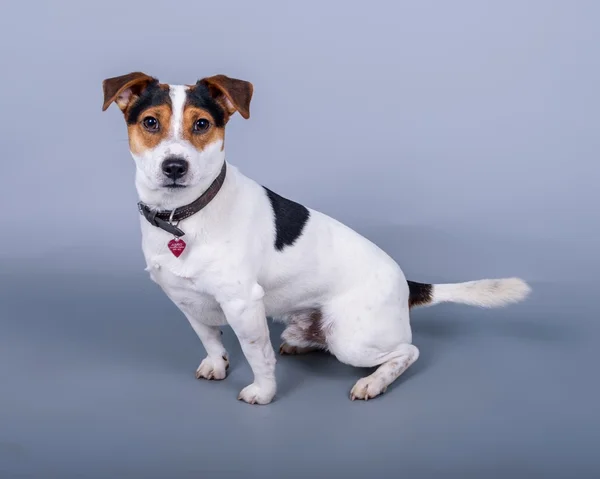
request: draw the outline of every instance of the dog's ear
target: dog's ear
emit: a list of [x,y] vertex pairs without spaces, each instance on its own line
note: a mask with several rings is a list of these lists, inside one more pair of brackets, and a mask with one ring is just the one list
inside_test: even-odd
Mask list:
[[147,87],[149,83],[157,81],[156,79],[142,72],[134,72],[124,75],[106,79],[102,82],[104,97],[102,111],[106,110],[112,102],[116,102],[120,109],[124,111],[132,100],[140,95],[143,90]]
[[224,75],[215,75],[198,81],[198,83],[205,85],[213,97],[227,112],[230,116],[237,110],[244,119],[250,118],[250,104],[253,93],[253,87],[252,83],[245,81],[228,77]]

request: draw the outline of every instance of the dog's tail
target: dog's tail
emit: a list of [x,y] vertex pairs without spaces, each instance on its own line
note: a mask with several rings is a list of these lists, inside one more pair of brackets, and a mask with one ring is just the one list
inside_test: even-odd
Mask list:
[[512,303],[520,302],[527,297],[531,290],[530,286],[520,278],[507,278],[503,279],[487,279],[458,283],[434,284],[427,284],[408,281],[409,291],[409,307],[428,306],[444,302],[460,303],[483,308],[491,308],[502,307]]

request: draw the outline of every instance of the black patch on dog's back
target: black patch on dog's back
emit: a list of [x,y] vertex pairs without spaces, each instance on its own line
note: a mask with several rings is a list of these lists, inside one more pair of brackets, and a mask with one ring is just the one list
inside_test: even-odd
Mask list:
[[138,120],[141,113],[148,108],[163,104],[171,104],[171,101],[168,89],[159,87],[159,81],[154,79],[134,102],[127,112],[127,124],[135,124]]
[[205,84],[198,82],[195,86],[189,89],[187,93],[187,103],[191,105],[208,111],[213,117],[215,122],[215,126],[219,127],[223,127],[225,122],[225,113],[223,109],[214,99],[211,95],[208,88]]
[[276,235],[275,247],[278,251],[282,251],[284,247],[293,245],[297,239],[301,236],[304,227],[310,216],[310,212],[307,208],[300,204],[284,198],[265,187],[264,188],[271,203],[274,214]]

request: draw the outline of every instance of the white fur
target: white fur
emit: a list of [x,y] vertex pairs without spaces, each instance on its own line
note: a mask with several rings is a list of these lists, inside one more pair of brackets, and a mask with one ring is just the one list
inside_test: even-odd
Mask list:
[[186,87],[181,85],[171,85],[169,89],[169,95],[171,99],[172,107],[172,118],[171,122],[172,130],[171,135],[174,140],[181,140],[182,136],[184,106],[186,99]]
[[524,281],[519,278],[507,278],[505,279],[489,279],[452,284],[436,284],[433,288],[431,305],[443,302],[449,302],[460,303],[485,308],[491,308],[500,307],[523,300],[531,291],[530,287]]
[[[409,289],[403,272],[393,259],[371,242],[339,222],[314,210],[295,244],[278,251],[274,248],[276,234],[272,207],[262,187],[228,163],[228,172],[221,190],[207,207],[178,225],[185,232],[186,250],[178,259],[167,248],[170,235],[141,218],[142,246],[150,275],[186,316],[205,347],[207,355],[198,368],[197,378],[224,379],[228,363],[227,354],[222,344],[218,326],[229,324],[233,329],[254,374],[254,382],[240,392],[239,398],[249,403],[267,404],[276,394],[275,368],[276,358],[270,341],[266,316],[285,319],[296,311],[318,309],[322,311],[328,350],[342,362],[359,367],[379,367],[372,375],[358,381],[350,394],[353,399],[367,399],[379,395],[419,357],[419,350],[412,344],[412,335],[409,320]],[[185,87],[172,86],[171,95],[174,110],[170,136],[153,150],[134,157],[137,166],[136,187],[141,200],[157,209],[169,209],[187,204],[199,196],[217,176],[225,158],[221,142],[210,145],[203,151],[197,151],[181,137],[181,123]],[[455,301],[486,307],[496,306],[523,298],[529,288],[521,280],[504,280],[447,285],[435,285],[433,291],[434,302]],[[185,190],[170,191],[164,188],[160,165],[165,156],[174,152],[184,156],[191,163]],[[286,344],[286,351],[308,351],[307,344]]]

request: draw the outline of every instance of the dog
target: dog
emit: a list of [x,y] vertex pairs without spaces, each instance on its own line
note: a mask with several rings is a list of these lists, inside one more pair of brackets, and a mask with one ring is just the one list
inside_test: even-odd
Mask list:
[[280,354],[303,354],[318,350],[326,351],[343,363],[356,367],[377,367],[372,374],[357,381],[350,391],[350,399],[367,400],[378,396],[419,358],[419,349],[413,344],[409,315],[411,308],[449,302],[492,308],[522,301],[532,289],[520,278],[491,279],[447,284],[430,284],[408,281],[398,264],[375,244],[331,217],[286,198],[253,181],[225,160],[225,126],[236,112],[248,120],[254,88],[252,83],[222,75],[205,77],[190,85],[168,85],[140,71],[103,80],[103,112],[114,102],[123,113],[127,127],[130,151],[136,166],[135,185],[138,192],[143,251],[149,275],[187,318],[208,354],[196,370],[196,378],[224,380],[230,363],[221,339],[221,326],[230,325],[254,374],[253,383],[242,389],[237,398],[250,404],[269,404],[276,395],[276,355],[270,340],[267,317],[285,323]]

